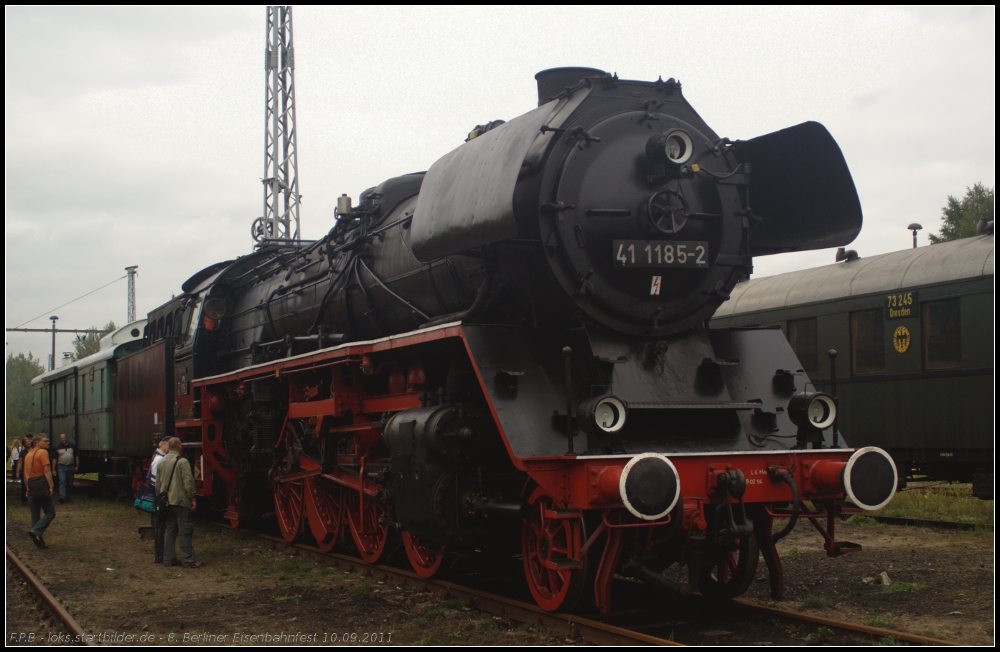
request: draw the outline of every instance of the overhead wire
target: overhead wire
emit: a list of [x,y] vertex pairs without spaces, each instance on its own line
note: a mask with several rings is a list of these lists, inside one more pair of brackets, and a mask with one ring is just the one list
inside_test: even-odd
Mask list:
[[46,311],[35,317],[30,319],[15,327],[15,328],[19,328],[59,309],[73,303],[113,284],[124,279],[129,275],[125,275],[118,278],[70,301],[54,308]]

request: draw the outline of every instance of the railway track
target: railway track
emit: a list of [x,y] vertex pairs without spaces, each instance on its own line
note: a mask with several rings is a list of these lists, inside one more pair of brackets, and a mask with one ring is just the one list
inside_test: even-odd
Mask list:
[[[774,608],[737,600],[730,603],[719,618],[720,606],[709,603],[693,603],[686,609],[687,614],[677,614],[685,609],[663,608],[663,599],[648,591],[644,585],[635,582],[637,595],[611,617],[548,613],[534,604],[512,596],[448,581],[422,578],[408,570],[384,565],[371,565],[354,556],[334,552],[326,553],[304,543],[289,544],[282,538],[245,530],[235,530],[228,525],[208,521],[212,526],[227,534],[261,539],[278,549],[294,549],[297,553],[325,565],[334,566],[384,582],[435,593],[444,599],[459,599],[469,607],[511,621],[544,625],[563,636],[567,642],[607,645],[747,644],[757,642],[747,638],[755,621],[759,633],[761,623],[784,623],[787,630],[797,630],[795,637],[783,643],[816,642],[815,633],[825,627],[838,635],[838,640],[850,639],[850,644],[868,644],[890,637],[900,642],[929,645],[953,645],[957,643],[919,635]],[[84,634],[82,628],[35,574],[7,547],[7,556],[55,616],[76,636]],[[702,615],[714,611],[721,628],[708,622]],[[708,636],[727,634],[729,638],[705,639],[706,631]],[[645,606],[655,601],[658,606],[655,611]],[[664,613],[670,613],[671,621],[664,622]],[[631,581],[620,578],[619,585]]]
[[[923,519],[883,516],[864,515],[879,523],[902,526],[950,530],[956,530],[971,531],[980,528],[984,528],[994,531],[994,525],[980,525],[963,522],[955,522]],[[842,515],[841,520],[848,520],[851,515]]]
[[359,573],[384,582],[395,582],[397,586],[416,588],[433,592],[444,598],[462,600],[471,608],[516,621],[543,625],[561,633],[571,642],[584,642],[600,645],[680,645],[674,641],[568,614],[555,614],[544,611],[536,605],[443,580],[424,579],[409,571],[385,565],[367,563],[359,558],[337,553],[325,553],[317,548],[301,543],[288,543],[281,538],[245,530],[237,530],[219,523],[211,523],[219,529],[240,536],[254,537],[268,541],[278,548],[292,549],[320,563]]
[[24,577],[27,583],[37,594],[51,613],[63,623],[73,636],[76,642],[83,645],[93,645],[94,643],[88,640],[83,629],[55,596],[51,593],[34,573],[10,548],[5,546],[7,559]]
[[880,638],[891,637],[903,642],[925,645],[952,646],[964,645],[960,643],[915,634],[822,617],[783,610],[750,603],[735,599],[734,604],[743,609],[763,614],[826,627],[831,629],[864,634]]
[[[444,599],[461,600],[470,608],[512,621],[542,625],[560,633],[568,643],[603,645],[684,645],[687,638],[694,642],[697,637],[683,630],[676,641],[671,628],[671,636],[666,638],[648,632],[660,628],[691,623],[657,623],[664,615],[641,609],[632,610],[626,614],[630,623],[627,627],[572,614],[549,613],[530,603],[449,581],[422,578],[407,570],[379,564],[371,565],[353,556],[337,553],[325,553],[314,547],[301,543],[287,543],[281,538],[245,530],[234,530],[227,525],[211,523],[216,528],[232,535],[266,540],[276,549],[291,549],[320,563],[363,575],[377,581],[434,593]],[[832,633],[853,635],[857,644],[890,638],[902,642],[927,645],[959,645],[954,642],[903,632],[763,606],[737,600],[731,602],[729,608],[748,616],[752,614],[791,624],[816,626],[829,629]],[[81,643],[90,645],[81,626],[35,574],[10,548],[6,547],[7,557],[49,609]],[[738,629],[739,621],[733,621],[732,628]],[[719,633],[708,631],[708,636]]]
[[[627,626],[620,626],[577,615],[546,612],[534,604],[448,581],[422,578],[407,570],[379,564],[368,564],[358,557],[333,552],[327,553],[303,543],[288,543],[282,538],[246,530],[235,530],[227,525],[212,522],[210,524],[227,533],[266,540],[277,549],[290,549],[317,562],[361,574],[379,581],[436,593],[442,598],[463,600],[469,607],[515,621],[543,625],[564,635],[567,642],[603,645],[684,645],[683,640],[673,640],[673,636],[666,638],[642,631],[653,630],[674,624],[654,622],[663,619],[663,614],[636,609],[627,614],[631,623]],[[790,623],[812,625],[839,633],[851,633],[859,644],[880,639],[927,645],[961,645],[955,642],[904,632],[822,617],[734,600],[729,607],[746,614],[760,615]]]

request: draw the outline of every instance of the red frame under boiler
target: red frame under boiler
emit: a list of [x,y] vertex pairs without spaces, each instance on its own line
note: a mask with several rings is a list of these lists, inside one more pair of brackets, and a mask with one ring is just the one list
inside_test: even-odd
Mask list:
[[[632,455],[535,458],[515,457],[485,386],[485,382],[460,325],[454,323],[366,342],[352,343],[193,381],[191,387],[200,389],[203,407],[212,405],[221,388],[269,377],[286,377],[292,382],[296,375],[353,361],[364,366],[367,356],[452,338],[461,339],[472,364],[514,467],[526,473],[566,510],[601,510],[610,539],[604,554],[598,569],[597,604],[605,610],[610,594],[610,581],[621,547],[617,533],[629,519],[631,528],[662,525],[664,521],[644,523],[625,515],[618,491],[618,480],[622,470]],[[789,473],[799,489],[801,498],[827,505],[827,513],[804,514],[824,536],[828,553],[832,556],[857,549],[854,545],[835,542],[832,515],[836,512],[835,501],[845,497],[840,473],[853,451],[849,449],[673,454],[668,456],[679,473],[685,529],[704,529],[706,525],[705,506],[721,502],[714,492],[717,474],[730,470],[740,469],[748,480],[743,501],[748,504],[784,504],[793,499],[789,485],[777,477],[783,472]],[[420,391],[408,391],[382,396],[361,396],[357,392],[320,399],[296,393],[295,384],[290,382],[289,418],[318,419],[342,416],[349,411],[355,414],[355,424],[342,429],[356,432],[355,441],[360,443],[352,460],[362,461],[379,435],[373,424],[382,414],[420,406]],[[214,475],[219,475],[227,485],[234,485],[237,473],[221,443],[221,419],[177,419],[175,429],[187,448],[196,450],[195,468],[199,495],[211,495]],[[370,496],[377,494],[378,486],[347,473],[330,473],[323,477]],[[780,565],[772,547],[761,552],[772,571],[772,594],[781,594]],[[819,516],[829,516],[826,528],[818,523]],[[782,517],[768,507],[768,527],[773,516]],[[308,476],[320,473],[319,469],[306,469]],[[581,555],[590,544],[581,542]]]

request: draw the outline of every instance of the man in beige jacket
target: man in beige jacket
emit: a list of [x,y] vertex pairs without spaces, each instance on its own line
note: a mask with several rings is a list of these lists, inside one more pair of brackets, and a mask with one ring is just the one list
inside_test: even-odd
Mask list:
[[196,562],[192,543],[193,525],[191,512],[196,508],[195,484],[190,464],[187,459],[181,456],[182,444],[180,438],[174,437],[168,441],[168,452],[158,465],[156,477],[155,494],[167,493],[170,514],[165,515],[166,525],[164,537],[163,562],[165,566],[181,565],[176,558],[175,544],[179,533],[180,546],[184,567],[193,568],[201,565]]

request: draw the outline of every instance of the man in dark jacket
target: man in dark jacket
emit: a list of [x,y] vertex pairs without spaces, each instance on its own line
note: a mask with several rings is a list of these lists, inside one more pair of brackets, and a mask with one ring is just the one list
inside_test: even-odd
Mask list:
[[187,459],[181,456],[182,444],[180,438],[174,437],[168,441],[168,453],[158,464],[156,476],[156,496],[166,492],[170,513],[165,515],[166,525],[164,536],[163,562],[165,566],[181,565],[176,558],[175,543],[179,535],[182,558],[184,567],[193,568],[201,565],[195,559],[192,541],[193,525],[191,513],[196,507],[195,484],[190,464]]

